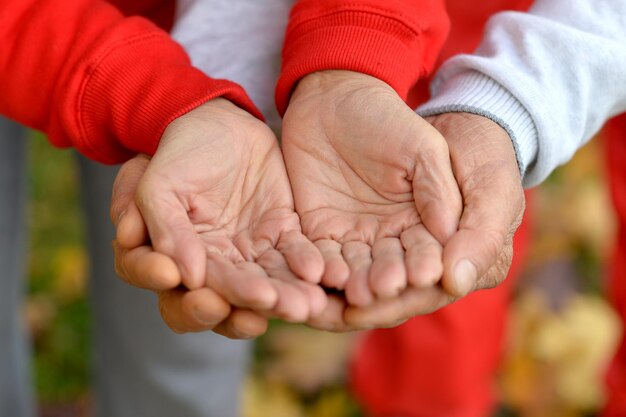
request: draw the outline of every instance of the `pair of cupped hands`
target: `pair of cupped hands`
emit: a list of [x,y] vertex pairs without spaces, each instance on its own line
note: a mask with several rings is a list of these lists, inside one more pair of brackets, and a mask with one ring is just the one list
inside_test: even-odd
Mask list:
[[162,319],[176,332],[214,331],[232,338],[251,338],[265,333],[269,317],[304,323],[321,330],[342,331],[394,326],[416,315],[432,312],[475,290],[493,287],[503,280],[511,262],[513,233],[519,224],[525,203],[512,144],[505,131],[485,117],[455,112],[422,119],[383,81],[363,74],[346,71],[324,71],[303,77],[294,91],[282,124],[282,151],[274,134],[264,123],[223,98],[213,99],[170,123],[153,158],[139,155],[122,166],[114,185],[111,215],[118,233],[114,245],[117,272],[127,283],[157,292]]

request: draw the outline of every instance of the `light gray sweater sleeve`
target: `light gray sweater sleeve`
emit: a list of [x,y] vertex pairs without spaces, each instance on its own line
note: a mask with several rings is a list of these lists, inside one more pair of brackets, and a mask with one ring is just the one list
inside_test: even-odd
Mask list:
[[280,70],[280,55],[288,20],[289,11],[295,0],[178,0],[176,18],[171,36],[184,46],[195,66],[215,78],[225,78],[241,84],[264,115],[268,124],[275,130],[279,130],[281,120],[274,106],[274,89]]
[[441,67],[432,85],[433,98],[417,110],[422,116],[458,111],[465,111],[486,116],[498,123],[508,132],[512,139],[526,188],[540,183],[558,166],[568,161],[581,146],[593,137],[607,119],[626,110],[626,0],[537,0],[528,13],[504,12],[493,16],[488,23],[482,43],[473,55],[460,55],[452,58]]

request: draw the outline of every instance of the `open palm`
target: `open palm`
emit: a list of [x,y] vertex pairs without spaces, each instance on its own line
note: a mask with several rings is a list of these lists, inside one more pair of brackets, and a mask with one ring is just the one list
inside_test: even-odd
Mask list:
[[283,122],[283,152],[304,234],[316,244],[327,262],[322,281],[325,286],[345,289],[346,301],[357,306],[369,305],[376,298],[385,299],[395,297],[409,284],[418,287],[427,287],[438,281],[442,273],[442,245],[456,230],[461,209],[461,198],[451,170],[448,151],[444,140],[435,129],[414,113],[388,85],[373,77],[344,71],[330,71],[309,75],[300,82],[292,98]]
[[323,260],[314,245],[302,235],[283,161],[274,135],[264,124],[225,100],[216,99],[194,110],[170,124],[139,185],[136,201],[146,223],[152,244],[156,250],[172,257],[182,271],[184,284],[190,289],[208,285],[233,305],[261,311],[287,320],[302,321],[324,309],[325,296],[317,285],[323,270]]

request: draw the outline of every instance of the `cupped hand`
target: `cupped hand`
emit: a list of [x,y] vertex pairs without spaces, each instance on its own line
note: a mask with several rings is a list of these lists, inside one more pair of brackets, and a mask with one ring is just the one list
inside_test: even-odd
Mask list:
[[499,125],[484,117],[466,113],[447,113],[425,119],[435,126],[446,139],[452,160],[452,166],[463,197],[463,212],[458,229],[445,244],[443,256],[444,270],[441,286],[421,289],[417,288],[408,288],[396,299],[381,301],[364,308],[348,306],[338,298],[334,298],[324,315],[311,322],[316,327],[346,330],[394,326],[414,316],[434,311],[473,291],[495,287],[505,279],[511,264],[513,252],[513,236],[521,221],[524,209],[524,196],[514,150],[508,134]]
[[264,316],[245,309],[234,308],[214,291],[207,287],[191,291],[182,288],[182,278],[176,263],[168,256],[154,251],[149,242],[145,224],[134,202],[137,186],[149,163],[149,157],[140,154],[123,165],[118,173],[113,189],[111,212],[111,219],[117,231],[117,236],[113,243],[116,273],[128,284],[153,291],[158,295],[159,308],[164,321],[173,331],[180,333],[212,330],[229,338],[251,338],[260,336],[267,330],[268,322]]
[[324,309],[326,297],[317,285],[323,270],[323,260],[315,246],[302,235],[298,216],[294,212],[292,195],[281,154],[275,137],[266,125],[224,99],[214,99],[177,119],[168,126],[153,157],[138,184],[135,201],[146,227],[154,251],[171,257],[180,271],[183,287],[194,290],[207,287],[217,293],[231,305],[252,310],[291,321],[302,321]]
[[321,282],[324,286],[344,290],[348,304],[364,307],[376,300],[388,300],[398,296],[406,287],[429,288],[442,276],[442,246],[456,230],[461,212],[461,197],[450,166],[450,159],[446,143],[441,135],[407,106],[390,86],[382,81],[367,75],[346,71],[326,71],[308,75],[300,81],[292,97],[283,122],[283,152],[304,234],[317,245],[327,262]]

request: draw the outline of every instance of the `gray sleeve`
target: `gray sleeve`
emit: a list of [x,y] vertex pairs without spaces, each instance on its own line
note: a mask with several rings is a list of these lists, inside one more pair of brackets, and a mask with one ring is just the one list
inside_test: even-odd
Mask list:
[[541,182],[558,166],[568,161],[581,146],[593,137],[607,119],[626,110],[626,0],[537,0],[528,13],[510,12],[499,13],[489,20],[482,43],[473,55],[459,55],[446,62],[439,71],[432,85],[433,99],[417,110],[422,116],[454,111],[465,111],[486,116],[500,124],[509,134],[515,147],[525,186],[529,187]]
[[280,56],[289,13],[294,0],[178,0],[176,18],[172,33],[173,38],[183,45],[195,66],[214,78],[225,78],[241,84],[254,102],[264,114],[269,125],[277,130],[280,125],[280,118],[274,106],[274,89],[280,69]]

